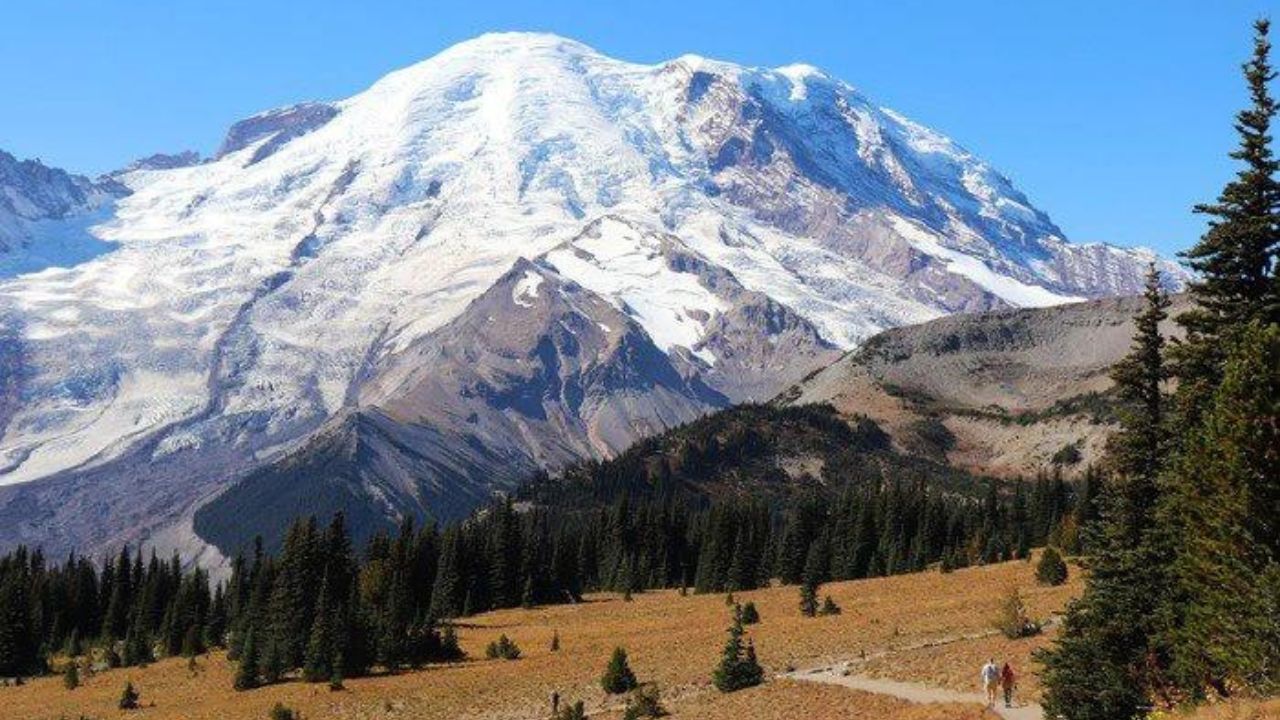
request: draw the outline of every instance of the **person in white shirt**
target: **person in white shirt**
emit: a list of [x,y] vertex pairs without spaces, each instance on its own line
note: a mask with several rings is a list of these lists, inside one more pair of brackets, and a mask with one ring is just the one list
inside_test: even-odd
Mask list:
[[999,684],[1000,674],[1000,669],[993,657],[982,668],[980,672],[980,680],[986,694],[987,702],[988,706],[994,706],[996,702]]

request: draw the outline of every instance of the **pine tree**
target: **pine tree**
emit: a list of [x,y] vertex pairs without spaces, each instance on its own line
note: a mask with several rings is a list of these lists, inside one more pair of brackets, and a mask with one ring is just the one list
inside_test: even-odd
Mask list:
[[76,662],[74,660],[68,663],[63,675],[63,681],[64,687],[68,690],[74,690],[79,687],[80,683],[79,670]]
[[842,612],[840,607],[835,602],[831,596],[825,596],[822,604],[818,611],[818,615],[829,616],[838,615]]
[[812,617],[816,616],[819,608],[818,599],[818,585],[807,580],[800,585],[800,609],[803,616]]
[[719,663],[712,674],[713,683],[718,690],[726,693],[758,685],[763,681],[763,670],[759,664],[752,644],[743,642],[744,629],[741,623],[735,620],[729,629],[729,639],[726,643]]
[[306,682],[321,682],[331,678],[334,669],[331,664],[336,651],[335,642],[334,614],[330,609],[330,585],[327,575],[321,586],[320,595],[315,618],[308,641],[303,668],[303,677]]
[[1060,553],[1053,547],[1047,547],[1042,554],[1036,568],[1036,579],[1040,584],[1050,586],[1058,586],[1066,582],[1068,575],[1068,568]]
[[638,685],[636,677],[630,667],[625,649],[618,647],[613,650],[611,658],[601,679],[601,685],[605,692],[611,694],[622,694],[630,691]]
[[1120,414],[1121,429],[1109,439],[1105,461],[1111,476],[1101,500],[1088,581],[1083,597],[1069,607],[1057,645],[1041,657],[1045,666],[1046,712],[1075,720],[1137,718],[1148,698],[1164,684],[1167,653],[1163,639],[1168,618],[1171,549],[1167,545],[1167,533],[1155,521],[1167,448],[1164,385],[1167,374],[1163,359],[1164,341],[1158,326],[1165,319],[1168,303],[1154,268],[1148,273],[1144,307],[1135,318],[1135,336],[1132,351],[1113,368],[1112,376],[1123,404]]
[[30,600],[27,588],[28,581],[24,572],[13,570],[0,579],[0,676],[20,676],[34,670],[37,663],[37,652],[30,612]]
[[1271,122],[1278,108],[1267,87],[1276,76],[1270,64],[1269,20],[1257,20],[1253,55],[1243,68],[1252,103],[1237,114],[1235,128],[1239,136],[1239,147],[1230,156],[1243,164],[1234,179],[1226,185],[1215,203],[1197,206],[1196,211],[1210,216],[1210,229],[1184,256],[1199,276],[1189,286],[1196,307],[1178,318],[1187,331],[1186,341],[1175,352],[1182,411],[1188,426],[1195,426],[1220,378],[1226,350],[1231,344],[1231,333],[1251,322],[1280,323],[1280,276],[1276,272],[1280,242],[1280,184],[1275,176],[1280,167],[1271,149]]
[[240,691],[252,689],[259,686],[258,667],[261,659],[259,653],[256,628],[250,626],[246,633],[242,646],[237,673],[234,679],[234,689]]
[[118,702],[118,708],[121,710],[133,710],[139,708],[140,695],[136,690],[130,680],[126,685]]
[[1226,363],[1223,380],[1205,414],[1201,428],[1191,436],[1173,474],[1168,500],[1161,513],[1162,522],[1171,527],[1177,549],[1174,576],[1182,603],[1173,635],[1173,674],[1184,691],[1198,697],[1207,687],[1224,696],[1239,687],[1265,691],[1280,687],[1280,504],[1280,326],[1261,327],[1256,323],[1242,331]]

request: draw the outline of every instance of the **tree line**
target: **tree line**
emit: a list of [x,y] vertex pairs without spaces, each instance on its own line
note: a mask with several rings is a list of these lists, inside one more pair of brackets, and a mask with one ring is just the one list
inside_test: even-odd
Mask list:
[[1068,609],[1058,644],[1043,654],[1046,714],[1071,720],[1120,720],[1147,716],[1147,711],[1240,695],[1266,695],[1280,690],[1280,274],[1280,186],[1270,132],[1277,105],[1268,90],[1276,75],[1269,63],[1269,22],[1258,20],[1252,57],[1243,67],[1251,103],[1236,116],[1238,172],[1214,203],[1195,208],[1210,217],[1209,230],[1183,257],[1196,274],[1189,288],[1194,308],[1175,319],[1186,335],[1168,341],[1159,330],[1170,306],[1154,267],[1149,276],[1131,351],[1112,373],[1122,400],[1121,427],[1107,446],[1100,517],[1090,539],[1089,576],[1083,596]]
[[491,609],[573,602],[592,590],[629,594],[662,587],[714,592],[753,589],[779,577],[783,583],[822,582],[910,572],[940,562],[944,569],[1021,557],[1050,538],[1071,536],[1084,517],[1088,492],[1054,474],[1007,489],[993,481],[979,498],[939,491],[922,482],[850,486],[837,493],[805,493],[781,505],[757,498],[730,496],[702,505],[672,496],[634,497],[625,492],[613,501],[586,508],[534,505],[509,499],[493,503],[464,522],[418,527],[409,519],[395,533],[377,533],[360,554],[355,551],[341,513],[323,527],[313,518],[300,519],[289,528],[279,554],[267,554],[260,543],[231,560],[229,580],[211,585],[207,572],[125,550],[102,564],[75,555],[53,565],[39,552],[21,548],[0,558],[0,676],[42,673],[50,655],[93,653],[108,665],[141,665],[161,655],[193,655],[220,646],[241,663],[235,686],[247,689],[296,673],[307,680],[341,683],[342,678],[461,657],[450,620]]

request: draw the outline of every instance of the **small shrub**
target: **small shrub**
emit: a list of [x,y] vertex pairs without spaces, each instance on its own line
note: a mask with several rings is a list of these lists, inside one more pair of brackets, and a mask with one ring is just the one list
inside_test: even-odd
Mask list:
[[827,595],[818,611],[818,615],[829,616],[841,614],[841,609],[834,601],[831,596]]
[[553,716],[553,720],[586,720],[587,716],[585,712],[584,702],[580,701],[576,701],[573,705],[564,707],[557,713]]
[[1042,624],[1029,617],[1025,605],[1017,588],[1013,586],[1003,603],[1000,611],[993,623],[994,627],[1008,639],[1018,639],[1038,635],[1042,629]]
[[1053,454],[1050,461],[1054,465],[1061,466],[1076,465],[1081,461],[1082,455],[1077,444],[1073,442],[1065,445]]
[[135,689],[131,682],[127,683],[118,702],[119,709],[124,710],[132,710],[140,708],[139,703],[140,695]]
[[1037,581],[1042,585],[1057,586],[1064,584],[1068,577],[1068,568],[1060,553],[1053,547],[1047,547],[1043,553],[1037,565],[1036,572]]
[[660,702],[660,693],[656,684],[649,684],[638,688],[633,692],[627,703],[623,716],[624,720],[638,720],[642,718],[657,718],[667,716],[667,712]]
[[73,659],[67,666],[63,676],[64,687],[68,690],[74,690],[79,687],[80,683],[79,670],[76,662]]
[[736,614],[739,621],[744,625],[750,625],[760,623],[760,616],[754,602],[749,601],[738,608]]
[[725,597],[725,606],[732,606],[736,605],[736,601],[733,592],[728,592]]
[[269,720],[300,720],[300,716],[291,709],[281,703],[277,702],[271,710],[269,714]]
[[503,633],[498,640],[490,643],[486,649],[486,658],[493,659],[515,660],[520,657],[521,652],[517,645]]
[[553,637],[550,644],[550,652],[558,652],[560,648],[560,639],[557,631],[553,633]]
[[630,667],[625,649],[617,647],[614,651],[604,673],[601,678],[601,685],[605,692],[611,694],[622,694],[637,688],[637,679]]

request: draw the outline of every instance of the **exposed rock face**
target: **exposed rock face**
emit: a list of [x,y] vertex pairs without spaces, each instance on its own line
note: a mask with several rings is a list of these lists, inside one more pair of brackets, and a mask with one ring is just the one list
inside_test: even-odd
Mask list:
[[106,243],[87,235],[82,229],[83,219],[110,205],[113,200],[129,193],[126,187],[110,179],[96,181],[46,166],[37,160],[18,160],[0,149],[0,280],[20,272],[35,272],[51,265],[78,263],[91,256],[92,246],[107,247]]
[[[1113,298],[1050,308],[958,315],[882,333],[842,359],[785,391],[775,401],[786,404],[831,403],[846,414],[862,413],[880,422],[902,449],[940,456],[963,468],[998,475],[1027,475],[1048,467],[1059,450],[1071,444],[1081,453],[1080,466],[1097,458],[1107,434],[1114,429],[1109,392],[1113,384],[1108,375],[1110,367],[1128,352],[1134,329],[1132,317],[1141,307],[1141,298]],[[1177,314],[1189,307],[1185,296],[1176,296],[1171,313]],[[1172,335],[1177,327],[1170,319],[1163,330]]]
[[256,148],[248,158],[248,164],[259,162],[293,139],[310,132],[330,121],[338,112],[338,108],[326,103],[308,102],[268,111],[235,123],[230,130],[213,158],[219,159],[255,144]]
[[189,167],[202,162],[199,153],[189,150],[176,153],[157,153],[138,159],[120,170],[113,172],[111,176],[124,175],[137,170],[166,170]]
[[[690,56],[648,67],[621,62],[554,35],[502,34],[480,37],[388,76],[352,99],[272,110],[236,124],[211,162],[152,161],[120,174],[106,186],[27,167],[21,193],[0,195],[0,245],[45,250],[0,257],[0,343],[9,343],[18,387],[0,386],[0,520],[0,547],[22,540],[89,550],[189,523],[196,508],[251,471],[285,461],[320,437],[352,464],[343,476],[367,490],[395,480],[467,493],[508,483],[495,464],[520,470],[613,452],[631,439],[733,401],[766,397],[879,331],[956,312],[1053,304],[1137,287],[1147,257],[1107,246],[1074,247],[1005,177],[949,140],[873,103],[848,85],[809,67],[747,68]],[[525,278],[512,267],[535,274],[558,304],[525,306],[502,298]],[[421,491],[413,502],[453,508],[447,492]],[[148,512],[138,517],[128,502],[139,493]],[[390,512],[418,506],[397,500]]]

